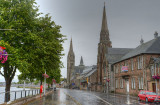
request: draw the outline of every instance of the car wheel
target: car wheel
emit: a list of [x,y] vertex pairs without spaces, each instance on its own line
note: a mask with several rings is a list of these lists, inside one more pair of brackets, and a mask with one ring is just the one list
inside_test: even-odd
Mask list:
[[148,98],[146,98],[146,102],[148,103]]
[[138,96],[138,101],[140,101],[140,98]]

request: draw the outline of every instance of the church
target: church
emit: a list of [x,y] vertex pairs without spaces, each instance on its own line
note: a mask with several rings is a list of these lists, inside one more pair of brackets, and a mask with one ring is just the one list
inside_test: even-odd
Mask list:
[[[107,21],[105,5],[104,4],[102,20],[102,24],[100,34],[100,39],[98,45],[97,65],[91,69],[88,77],[86,75],[87,83],[87,88],[90,82],[91,91],[92,90],[102,92],[112,92],[124,94],[128,93],[129,94],[136,95],[141,90],[147,90],[157,92],[159,92],[160,84],[160,79],[156,79],[160,77],[160,70],[159,72],[160,64],[160,37],[159,37],[157,32],[153,35],[153,39],[150,39],[152,40],[146,42],[145,43],[143,39],[140,40],[140,45],[135,48],[118,48],[112,47],[112,43],[110,39],[110,36],[108,28]],[[72,38],[70,44],[70,49],[68,54],[67,63],[67,80],[68,84],[71,84],[71,78],[73,79],[78,72],[81,75],[86,68],[83,63],[83,59],[81,57],[80,65],[76,67],[75,64],[75,58],[73,50],[72,42]],[[95,69],[96,66],[96,71]],[[93,73],[90,72],[92,71]]]

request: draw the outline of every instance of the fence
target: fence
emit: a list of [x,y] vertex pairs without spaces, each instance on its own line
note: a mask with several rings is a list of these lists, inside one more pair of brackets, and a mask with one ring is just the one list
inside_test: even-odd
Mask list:
[[[39,94],[40,92],[40,90],[38,89],[34,89],[32,90],[28,90],[14,91],[4,92],[0,93],[0,104],[5,103],[3,102],[13,101],[17,99],[24,98],[22,97],[27,97]],[[6,93],[6,97],[7,97],[5,101],[5,95]],[[10,101],[9,98],[9,94],[10,96]]]

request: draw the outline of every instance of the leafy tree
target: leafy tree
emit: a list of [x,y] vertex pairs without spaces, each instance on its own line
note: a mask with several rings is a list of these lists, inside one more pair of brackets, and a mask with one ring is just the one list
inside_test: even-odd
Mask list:
[[[0,28],[3,29],[15,29],[13,30],[5,31],[0,31],[0,38],[1,36],[0,46],[6,47],[7,52],[13,55],[9,55],[8,60],[3,65],[1,62],[0,67],[3,68],[3,71],[0,71],[0,74],[5,77],[6,85],[5,92],[10,91],[10,89],[11,83],[15,75],[17,68],[21,73],[22,74],[18,77],[23,80],[28,79],[32,82],[35,78],[42,81],[42,74],[44,73],[45,69],[49,75],[52,76],[56,76],[57,81],[61,80],[60,79],[60,69],[62,66],[60,59],[63,54],[61,54],[61,53],[63,49],[62,44],[64,40],[63,38],[64,36],[60,33],[60,29],[61,27],[55,24],[48,15],[45,15],[45,17],[40,17],[40,13],[38,13],[38,7],[34,5],[36,4],[34,0],[0,0]],[[6,93],[5,96],[5,101],[9,101],[10,97],[8,93]]]

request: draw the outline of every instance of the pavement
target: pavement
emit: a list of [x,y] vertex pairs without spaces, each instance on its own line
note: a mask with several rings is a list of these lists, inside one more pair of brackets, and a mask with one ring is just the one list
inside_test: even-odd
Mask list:
[[129,96],[129,95],[111,94],[97,92],[93,92],[80,90],[75,90],[67,89],[59,88],[61,89],[56,89],[58,90],[53,92],[53,93],[41,98],[40,100],[36,100],[28,104],[29,105],[160,105],[160,104],[148,103],[142,102],[137,100],[137,97]]

